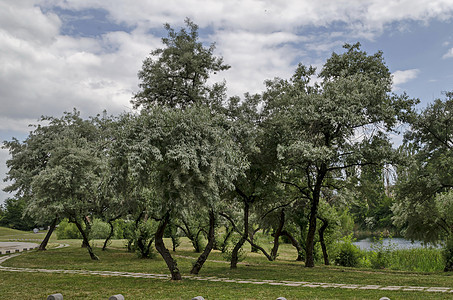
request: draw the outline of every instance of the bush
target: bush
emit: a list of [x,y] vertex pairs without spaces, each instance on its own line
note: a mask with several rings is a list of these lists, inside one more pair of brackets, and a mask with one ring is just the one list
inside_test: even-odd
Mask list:
[[[222,255],[225,260],[231,262],[232,257],[232,253],[237,242],[239,241],[240,237],[236,236],[232,236],[234,237],[231,237],[231,245],[225,248],[225,250]],[[238,254],[238,262],[240,262],[244,260],[247,256],[247,253],[245,249],[244,250],[244,245],[239,249]]]
[[390,266],[392,254],[395,249],[395,245],[390,242],[388,245],[384,245],[383,233],[380,238],[375,240],[371,247],[372,251],[369,254],[370,262],[372,269],[382,269],[387,268]]
[[82,237],[80,231],[79,231],[74,223],[70,223],[69,224],[68,219],[63,219],[59,224],[56,230],[57,238],[60,239],[82,239]]
[[95,239],[106,239],[108,236],[110,232],[110,226],[106,223],[98,219],[94,219],[93,222],[91,229],[90,236],[90,238]]
[[139,258],[152,258],[156,256],[151,245],[154,238],[155,227],[151,220],[147,221],[140,221],[137,225],[133,222],[126,223],[127,225],[124,231],[125,237],[128,241],[126,245],[128,251],[136,252]]
[[359,263],[362,256],[361,250],[353,244],[352,234],[342,238],[342,240],[338,246],[337,254],[334,262],[338,265],[348,267],[358,267]]
[[113,220],[114,232],[113,239],[124,239],[126,238],[126,234],[128,223],[128,222],[123,219],[118,219],[114,221]]
[[448,238],[444,248],[443,251],[443,256],[445,263],[444,271],[453,271],[453,238]]

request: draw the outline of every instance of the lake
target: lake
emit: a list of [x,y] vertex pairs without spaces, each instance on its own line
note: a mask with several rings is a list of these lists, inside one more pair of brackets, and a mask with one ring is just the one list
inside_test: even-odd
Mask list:
[[[394,249],[403,249],[420,248],[425,247],[422,243],[421,241],[416,241],[412,242],[403,238],[384,238],[383,240],[384,246],[388,246],[390,242],[392,244]],[[371,247],[375,239],[371,237],[363,239],[352,243],[357,246],[363,250],[371,250]]]

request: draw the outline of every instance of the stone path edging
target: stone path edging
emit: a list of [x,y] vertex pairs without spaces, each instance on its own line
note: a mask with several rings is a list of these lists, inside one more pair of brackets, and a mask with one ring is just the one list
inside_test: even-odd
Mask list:
[[31,250],[38,249],[39,245],[30,243],[22,243],[21,241],[21,245],[11,246],[5,247],[11,249],[5,250],[3,247],[3,250],[0,250],[0,255],[4,254],[8,254],[26,251]]
[[[368,290],[402,291],[453,293],[453,288],[449,287],[430,287],[408,286],[391,286],[375,285],[353,284],[326,283],[316,282],[294,281],[263,280],[253,279],[234,279],[212,276],[208,277],[194,276],[182,276],[183,279],[202,281],[247,284],[267,285],[278,286],[298,287],[319,288],[338,288],[345,289]],[[163,274],[141,273],[130,272],[108,271],[71,270],[62,270],[23,268],[5,267],[1,265],[5,261],[21,254],[20,252],[6,256],[0,257],[0,270],[2,271],[17,272],[40,273],[71,274],[91,275],[100,276],[129,277],[140,278],[163,279],[170,280],[170,275]],[[68,245],[60,245],[58,248],[70,246]]]

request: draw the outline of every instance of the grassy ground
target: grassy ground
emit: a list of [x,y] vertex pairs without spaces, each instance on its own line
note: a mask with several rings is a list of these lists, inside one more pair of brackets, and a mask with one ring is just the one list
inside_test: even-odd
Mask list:
[[2,241],[6,242],[15,239],[40,239],[42,240],[45,236],[45,232],[41,232],[37,234],[33,233],[33,231],[30,231],[26,232],[8,228],[0,227],[0,241]]
[[[21,273],[0,271],[0,293],[4,298],[45,299],[47,295],[58,292],[62,293],[66,299],[106,299],[111,295],[121,293],[128,299],[189,299],[200,294],[206,299],[275,299],[281,295],[288,299],[379,299],[386,296],[392,299],[453,299],[453,294],[418,292],[313,288],[212,282],[188,280],[173,282],[166,280],[67,274]],[[274,262],[269,262],[260,254],[248,253],[243,263],[235,270],[230,270],[228,263],[208,261],[201,271],[200,276],[215,276],[236,279],[262,279],[357,284],[453,287],[453,279],[448,273],[438,272],[427,273],[395,271],[389,270],[354,269],[320,265],[312,269],[303,268],[303,263],[295,261],[295,251],[288,245],[282,245],[279,258]],[[28,252],[4,262],[2,266],[37,268],[99,270],[169,274],[168,270],[163,260],[158,256],[154,259],[138,259],[135,254],[124,252],[124,241],[114,241],[107,251],[95,250],[100,257],[100,261],[91,261],[85,249],[80,248],[81,241],[75,240],[58,241],[52,238],[52,244],[69,243],[70,247],[42,252],[34,251]],[[189,242],[183,238],[181,245],[173,255],[177,255],[178,265],[183,275],[189,275],[193,260],[185,257],[196,257]],[[37,238],[33,233],[26,233],[0,228],[0,241],[16,238]],[[222,253],[214,251],[208,259],[223,261]],[[102,246],[102,241],[95,241],[95,245]]]

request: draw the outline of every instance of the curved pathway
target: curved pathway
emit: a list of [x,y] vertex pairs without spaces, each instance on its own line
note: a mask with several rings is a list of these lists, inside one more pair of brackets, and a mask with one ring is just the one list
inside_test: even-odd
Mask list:
[[37,243],[23,242],[14,241],[12,242],[0,242],[0,254],[7,254],[11,253],[20,252],[28,250],[32,250],[38,248],[39,245]]
[[[262,280],[254,279],[233,279],[213,276],[209,277],[193,276],[182,276],[183,279],[214,282],[222,282],[242,284],[272,285],[277,286],[301,287],[316,288],[334,288],[347,289],[370,290],[406,291],[425,292],[430,292],[453,293],[453,287],[431,287],[409,286],[392,286],[374,285],[352,284],[329,283],[294,281]],[[21,272],[40,273],[73,274],[122,277],[132,277],[143,278],[162,279],[169,280],[171,275],[146,273],[103,271],[75,270],[43,269],[6,267],[2,266],[1,265],[4,261],[19,255],[21,254],[19,253],[9,255],[0,257],[0,266],[0,271]],[[61,244],[58,248],[70,246],[69,245]]]

